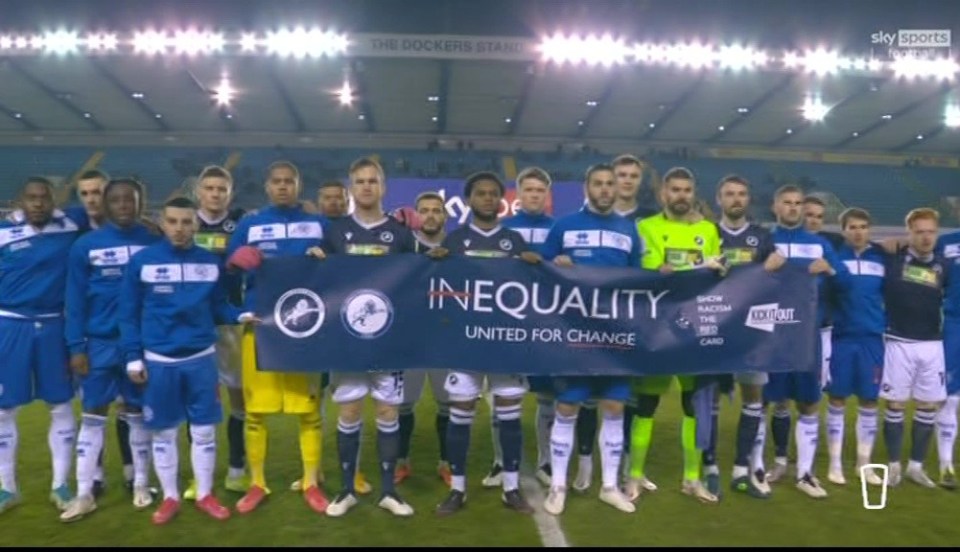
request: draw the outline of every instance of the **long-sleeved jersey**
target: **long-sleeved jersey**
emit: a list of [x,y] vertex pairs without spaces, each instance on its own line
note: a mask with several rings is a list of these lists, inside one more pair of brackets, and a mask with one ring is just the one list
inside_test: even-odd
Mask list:
[[81,236],[70,249],[66,293],[66,338],[71,354],[85,352],[87,337],[114,339],[120,337],[117,318],[124,273],[132,257],[139,251],[161,239],[142,224],[135,224],[128,228],[122,228],[107,222],[103,227]]
[[[791,263],[808,266],[816,260],[823,258],[836,273],[831,279],[837,290],[844,292],[850,286],[850,275],[846,265],[841,262],[834,249],[825,238],[807,231],[801,227],[789,228],[777,225],[771,232],[774,245],[778,253]],[[822,274],[818,276],[819,293],[818,298],[817,321],[818,326],[822,327],[828,309],[827,305],[830,299],[825,288],[827,277]]]
[[142,359],[144,350],[169,357],[182,358],[204,351],[215,344],[218,338],[216,325],[237,323],[242,310],[229,304],[222,282],[219,257],[195,245],[182,249],[176,248],[166,239],[142,250],[129,261],[123,283],[120,299],[119,320],[122,351],[126,362]]
[[502,219],[501,224],[505,227],[517,231],[530,246],[533,251],[543,254],[543,245],[551,228],[555,222],[554,218],[544,214],[535,215],[520,211],[516,215]]
[[935,250],[952,268],[948,274],[949,279],[947,283],[943,305],[944,317],[953,320],[960,320],[960,265],[960,231],[939,236]]
[[62,315],[64,307],[67,271],[67,260],[71,246],[86,228],[87,222],[85,216],[79,221],[57,209],[50,221],[41,228],[36,228],[25,221],[16,222],[0,221],[0,316],[17,317],[57,316]]
[[560,255],[568,255],[575,264],[595,266],[622,266],[639,267],[641,255],[641,242],[634,223],[623,217],[612,213],[604,215],[598,214],[585,206],[578,212],[558,219],[550,231],[542,248],[542,254],[545,259],[551,260]]
[[885,272],[888,255],[877,245],[869,244],[865,250],[858,254],[850,245],[842,245],[836,254],[850,272],[850,286],[845,290],[836,292],[833,303],[833,335],[842,338],[850,338],[874,336],[881,336],[886,328],[886,314],[884,308],[883,295]]
[[[327,220],[320,216],[308,213],[298,206],[293,208],[270,206],[255,213],[242,218],[228,243],[226,257],[229,258],[239,247],[248,245],[257,247],[265,258],[304,255],[310,247],[322,247]],[[245,310],[254,311],[256,286],[254,273],[246,273],[244,277],[244,300]]]
[[665,264],[671,265],[674,270],[688,270],[702,268],[708,258],[719,256],[721,252],[719,233],[715,224],[705,219],[694,222],[677,221],[669,219],[662,213],[642,219],[636,223],[638,232],[643,240],[643,251],[642,264],[645,269],[656,270]]

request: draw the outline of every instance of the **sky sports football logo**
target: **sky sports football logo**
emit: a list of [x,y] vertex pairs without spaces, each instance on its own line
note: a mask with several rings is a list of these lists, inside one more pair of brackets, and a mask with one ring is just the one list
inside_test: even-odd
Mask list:
[[883,31],[877,31],[871,35],[871,44],[894,48],[950,48],[952,44],[951,30],[947,29],[932,30],[914,29],[901,29],[895,33]]
[[801,322],[795,318],[795,308],[780,308],[779,303],[771,303],[769,304],[757,305],[751,306],[745,322],[745,326],[751,328],[766,332],[773,333],[777,325],[794,324]]

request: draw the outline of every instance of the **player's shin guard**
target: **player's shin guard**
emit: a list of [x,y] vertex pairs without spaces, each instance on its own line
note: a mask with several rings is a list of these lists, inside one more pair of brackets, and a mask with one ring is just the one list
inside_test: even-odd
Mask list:
[[633,423],[631,435],[630,470],[630,477],[638,479],[645,476],[644,468],[647,455],[652,438],[653,422],[653,418],[636,416]]
[[502,456],[502,464],[504,472],[503,481],[503,491],[508,492],[519,488],[519,468],[522,451],[522,428],[520,420],[522,409],[522,403],[512,405],[495,407],[495,414],[499,421]]
[[743,473],[737,473],[734,477],[745,476],[750,466],[750,455],[757,439],[758,432],[762,424],[763,414],[763,408],[761,403],[747,403],[742,406],[737,428],[736,447],[734,470],[740,469]]
[[623,423],[623,453],[621,463],[629,464],[629,455],[631,447],[631,443],[633,420],[636,414],[636,408],[628,404],[624,404]]
[[936,420],[938,457],[941,470],[951,469],[953,466],[953,452],[955,443],[957,438],[958,420],[958,406],[960,406],[960,395],[953,395],[948,397],[938,413]]
[[306,489],[317,484],[317,476],[321,462],[322,454],[322,419],[319,411],[299,415],[299,440],[303,472],[302,489]]
[[623,454],[623,414],[614,414],[604,412],[599,434],[599,441],[601,456],[601,473],[603,489],[616,488],[620,464]]
[[98,460],[103,447],[107,417],[85,413],[81,416],[81,423],[77,438],[76,451],[77,458],[76,465],[77,496],[92,496]]
[[910,459],[913,464],[913,462],[922,464],[926,456],[929,447],[929,443],[933,434],[936,412],[931,410],[921,410],[917,409],[914,413],[912,429],[912,443]]
[[435,430],[437,434],[439,449],[440,460],[446,462],[448,461],[447,433],[450,420],[450,403],[442,402],[438,404],[438,410],[435,419]]
[[799,416],[795,429],[796,433],[795,437],[797,444],[797,480],[806,475],[813,475],[812,470],[818,442],[819,418],[816,414]]
[[66,484],[69,474],[73,458],[76,429],[74,416],[71,404],[67,402],[51,406],[50,412],[51,420],[48,435],[48,443],[51,451],[53,468],[52,489],[56,489]]
[[776,406],[773,414],[771,424],[771,431],[774,443],[775,455],[776,459],[786,459],[788,454],[789,437],[791,428],[791,418],[789,409]]
[[178,468],[179,464],[178,447],[178,428],[172,428],[153,432],[152,443],[155,471],[161,486],[165,499],[181,500],[178,486]]
[[377,419],[377,450],[381,473],[381,485],[382,495],[395,495],[394,478],[394,472],[400,447],[400,425],[398,420],[385,420]]
[[133,469],[132,478],[135,487],[146,487],[148,483],[150,464],[151,435],[144,425],[143,415],[139,413],[127,413],[126,420],[128,431],[128,446],[131,451],[131,460]]
[[579,456],[583,457],[592,455],[595,441],[597,437],[597,425],[598,421],[597,412],[597,408],[595,404],[584,404],[580,409],[578,414],[576,426],[576,437]]
[[235,470],[244,470],[246,455],[244,439],[244,421],[245,415],[241,412],[232,412],[227,421],[227,432],[229,455],[228,462],[228,466]]
[[474,417],[474,411],[451,407],[450,412],[450,422],[448,427],[447,440],[448,457],[452,474],[451,489],[465,493],[466,481],[466,466],[470,440],[470,432]]
[[357,468],[359,453],[362,421],[349,422],[338,418],[337,435],[338,454],[340,462],[342,483],[342,490],[349,493],[355,493],[354,481]]
[[878,423],[876,407],[859,407],[856,425],[857,443],[857,465],[861,466],[869,463],[872,456],[872,452],[876,438]]
[[245,443],[247,455],[247,462],[250,469],[251,485],[265,489],[267,489],[264,468],[267,451],[267,429],[264,422],[264,414],[247,412],[244,422]]
[[537,418],[536,427],[537,449],[537,467],[543,466],[550,463],[550,447],[551,431],[555,416],[555,402],[553,398],[549,396],[545,396],[541,394],[537,398],[537,407],[536,414]]
[[684,416],[682,420],[681,435],[681,441],[683,453],[683,466],[684,480],[691,481],[700,481],[700,467],[701,454],[696,447],[696,418],[689,416]]
[[214,425],[194,425],[190,427],[191,439],[191,461],[194,477],[197,483],[197,493],[196,498],[198,502],[211,494],[213,486],[214,471],[216,464],[216,429]]
[[415,403],[404,403],[399,406],[399,437],[398,454],[397,458],[400,460],[405,460],[409,459],[411,441],[415,426]]
[[16,479],[16,455],[18,443],[18,430],[16,424],[17,408],[11,409],[0,409],[0,489],[12,493],[16,493],[18,489]]
[[842,406],[836,406],[830,403],[828,407],[827,426],[828,448],[830,464],[830,469],[838,471],[842,470],[842,452],[845,427],[845,408]]
[[895,410],[887,407],[884,414],[884,424],[883,429],[884,439],[890,463],[897,463],[901,461],[902,455],[902,448],[904,428],[904,412],[901,410]]
[[577,416],[567,416],[557,413],[551,430],[550,441],[551,463],[551,486],[555,488],[565,488],[567,484],[567,476],[568,468],[573,449]]

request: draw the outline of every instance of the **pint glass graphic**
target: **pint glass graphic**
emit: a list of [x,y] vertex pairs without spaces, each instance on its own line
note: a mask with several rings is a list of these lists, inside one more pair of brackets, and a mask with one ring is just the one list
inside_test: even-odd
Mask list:
[[[868,510],[881,510],[885,508],[887,499],[887,495],[889,484],[889,469],[887,465],[883,464],[866,464],[860,467],[860,477],[863,503],[863,507]],[[880,470],[882,479],[880,500],[878,504],[871,503],[868,489],[867,474],[869,470]]]

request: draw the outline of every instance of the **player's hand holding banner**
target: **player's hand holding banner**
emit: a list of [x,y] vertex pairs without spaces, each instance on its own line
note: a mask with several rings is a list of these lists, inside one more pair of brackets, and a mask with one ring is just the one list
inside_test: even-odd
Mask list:
[[627,268],[556,267],[549,263],[530,264],[516,259],[496,260],[453,257],[437,261],[411,254],[376,258],[336,255],[321,263],[309,258],[266,259],[258,272],[257,336],[259,365],[262,370],[327,371],[401,370],[416,366],[434,366],[465,371],[560,375],[612,375],[726,373],[744,371],[808,371],[817,370],[816,281],[805,270],[788,265],[772,275],[759,265],[740,268],[724,279],[710,270],[668,275]]

